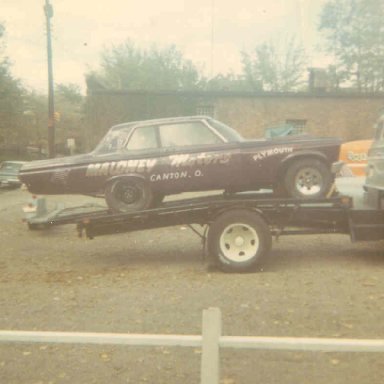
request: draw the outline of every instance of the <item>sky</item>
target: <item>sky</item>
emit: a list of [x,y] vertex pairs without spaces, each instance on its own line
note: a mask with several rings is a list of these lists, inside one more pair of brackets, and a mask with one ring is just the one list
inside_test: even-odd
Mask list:
[[[249,52],[257,45],[267,41],[283,41],[288,37],[294,37],[303,43],[308,55],[308,66],[320,66],[327,60],[318,48],[321,41],[317,32],[320,11],[326,0],[128,0],[50,0],[55,13],[51,20],[52,28],[53,67],[55,83],[76,83],[85,92],[85,73],[99,68],[100,55],[104,48],[119,44],[129,39],[142,49],[154,44],[161,47],[176,45],[187,59],[191,59],[206,76],[230,72],[241,73],[241,51]],[[0,22],[4,23],[6,28],[6,54],[12,62],[12,75],[21,79],[24,85],[40,92],[47,92],[46,24],[43,8],[45,0],[0,0]]]

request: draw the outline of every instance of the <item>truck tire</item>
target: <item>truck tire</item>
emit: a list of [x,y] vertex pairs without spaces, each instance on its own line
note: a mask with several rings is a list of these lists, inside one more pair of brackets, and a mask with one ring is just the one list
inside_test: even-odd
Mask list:
[[137,177],[123,177],[112,180],[106,185],[105,192],[105,199],[108,206],[114,213],[125,213],[144,210],[150,207],[152,203],[153,197],[152,191],[145,180]]
[[316,159],[303,159],[297,160],[290,165],[287,170],[284,177],[284,188],[290,197],[308,199],[326,197],[332,186],[333,180],[333,176],[329,168],[323,161]]
[[271,234],[268,226],[264,219],[256,212],[240,209],[233,209],[222,214],[210,225],[208,233],[207,244],[207,249],[210,256],[218,267],[225,272],[242,272],[251,271],[255,269],[262,259],[269,251],[271,247]]

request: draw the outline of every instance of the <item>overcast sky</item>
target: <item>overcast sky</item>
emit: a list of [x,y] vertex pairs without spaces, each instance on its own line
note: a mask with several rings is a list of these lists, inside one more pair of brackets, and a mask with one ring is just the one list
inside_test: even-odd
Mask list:
[[[271,39],[283,39],[288,36],[296,36],[304,45],[309,55],[309,66],[315,66],[323,60],[318,47],[320,40],[317,30],[319,19],[319,13],[326,0],[138,0],[50,0],[54,10],[52,21],[54,78],[56,83],[77,83],[85,90],[84,73],[91,69],[97,69],[102,48],[130,39],[142,48],[154,43],[162,46],[174,44],[207,75],[241,70],[240,50],[248,51],[257,45]],[[1,0],[0,9],[0,21],[6,25],[6,52],[13,64],[12,73],[30,87],[46,93],[47,85],[46,40],[46,31],[43,7],[45,0]]]

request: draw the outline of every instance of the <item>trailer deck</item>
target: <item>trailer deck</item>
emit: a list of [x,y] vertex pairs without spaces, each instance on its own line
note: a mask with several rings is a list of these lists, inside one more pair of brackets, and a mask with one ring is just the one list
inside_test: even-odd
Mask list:
[[76,224],[79,235],[84,235],[91,240],[97,236],[179,225],[200,225],[204,232],[198,234],[203,238],[204,248],[226,270],[247,270],[267,252],[271,245],[271,236],[315,234],[348,234],[352,241],[384,240],[384,211],[381,207],[382,201],[372,204],[364,192],[362,180],[358,178],[338,180],[338,195],[332,198],[309,200],[275,197],[270,193],[258,192],[233,194],[227,195],[222,193],[218,194],[164,202],[161,206],[154,209],[118,214],[112,213],[103,206],[91,205],[58,209],[48,213],[44,201],[40,201],[40,214],[30,215],[25,219],[31,229],[42,226],[46,227],[67,224]]

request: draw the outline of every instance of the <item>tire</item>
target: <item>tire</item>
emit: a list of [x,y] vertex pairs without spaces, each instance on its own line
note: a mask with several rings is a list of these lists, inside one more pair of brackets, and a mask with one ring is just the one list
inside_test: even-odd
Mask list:
[[284,189],[290,197],[307,199],[311,199],[326,197],[332,186],[333,182],[333,176],[329,168],[324,162],[316,159],[301,159],[292,163],[287,170],[284,177]]
[[258,213],[241,209],[234,209],[220,215],[209,227],[207,248],[210,256],[218,267],[225,272],[245,272],[254,270],[259,264],[264,256],[268,253],[271,247],[271,234],[268,225]]
[[105,199],[108,206],[114,213],[123,213],[144,210],[151,206],[153,198],[153,194],[145,180],[139,178],[132,177],[128,178],[118,178],[108,183],[105,189]]

